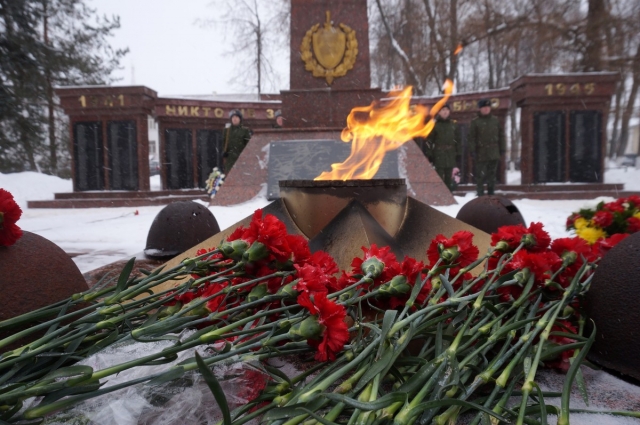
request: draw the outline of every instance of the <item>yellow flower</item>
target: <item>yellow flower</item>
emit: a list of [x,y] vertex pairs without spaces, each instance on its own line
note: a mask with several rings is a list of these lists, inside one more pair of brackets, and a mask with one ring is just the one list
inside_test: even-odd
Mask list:
[[589,244],[593,244],[600,239],[606,238],[606,234],[603,230],[599,228],[587,227],[583,227],[583,228],[576,230],[576,234],[581,238],[588,242]]
[[640,219],[640,211],[637,212],[632,216],[638,219]]
[[580,217],[576,219],[574,223],[574,226],[576,230],[579,230],[587,226],[588,222],[585,218],[581,217]]

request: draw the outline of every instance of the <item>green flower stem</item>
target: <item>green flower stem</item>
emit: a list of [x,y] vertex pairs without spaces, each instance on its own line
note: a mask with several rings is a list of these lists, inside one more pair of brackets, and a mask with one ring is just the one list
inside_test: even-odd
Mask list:
[[262,311],[244,319],[242,319],[229,325],[211,331],[204,334],[199,337],[199,342],[204,344],[211,343],[224,338],[225,337],[225,333],[244,325],[252,322],[260,318],[269,316],[278,313],[280,313],[300,307],[297,305],[293,305],[291,306],[283,307],[271,310]]
[[363,362],[362,366],[351,376],[342,382],[333,392],[340,394],[345,394],[351,391],[356,383],[357,383],[367,370],[371,366],[367,363]]
[[547,323],[540,323],[545,325],[543,333],[541,333],[537,351],[528,374],[522,387],[522,392],[523,392],[521,405],[518,418],[516,425],[522,425],[524,422],[524,417],[530,392],[532,391],[536,373],[540,360],[544,345],[548,339],[549,335],[557,317],[564,307],[569,294],[575,285],[578,279],[574,279],[572,285],[563,294],[562,300],[556,304],[553,310],[548,310],[548,311],[543,318],[550,312],[554,311],[547,320]]
[[[373,382],[369,382],[365,387],[360,394],[356,400],[364,402],[369,401],[369,399],[373,391]],[[348,420],[348,425],[362,425],[361,420],[361,410],[356,408],[353,412],[351,417],[349,421]]]
[[440,357],[440,359],[433,362],[437,362],[440,361],[440,363],[425,385],[420,389],[411,402],[406,403],[394,418],[393,425],[408,425],[413,423],[413,416],[411,412],[417,405],[421,403],[428,394],[430,394],[436,385],[442,386],[439,382],[446,368],[450,367],[447,358],[443,353]]
[[520,380],[525,373],[521,372],[516,376],[515,376],[504,390],[502,396],[498,402],[494,407],[492,411],[497,414],[502,414],[503,411],[507,403],[512,396],[513,391],[516,385]]
[[365,275],[364,275],[359,281],[347,287],[346,287],[339,291],[332,293],[327,296],[328,299],[331,299],[336,298],[345,293],[351,290],[364,283],[373,283],[373,279],[370,277],[373,276],[369,273]]
[[443,262],[440,257],[437,262],[427,274],[425,278],[420,281],[419,289],[414,289],[411,294],[398,318],[400,320],[407,314],[409,310],[414,304],[420,292],[428,280],[432,277],[434,272],[439,266]]
[[[194,303],[187,308],[184,308],[174,316],[178,317],[183,316],[189,312],[197,309],[205,304],[212,299],[224,294],[230,294],[248,286],[277,277],[285,277],[293,273],[291,272],[277,272],[270,275],[257,278],[239,285],[228,286],[213,294]],[[249,308],[248,305],[257,306],[272,301],[281,299],[286,297],[280,296],[274,299],[275,295],[270,295],[259,300],[249,303],[243,305],[244,309]],[[232,310],[234,312],[239,310],[228,309],[223,311],[222,317],[231,314]]]
[[[247,415],[240,417],[242,418],[232,420],[232,425],[241,425],[246,423],[258,417],[272,409],[278,406],[276,403],[272,402],[247,414]],[[222,422],[220,422],[216,425],[222,425]]]
[[381,343],[381,337],[376,337],[361,353],[348,363],[300,395],[299,397],[292,399],[292,401],[308,402],[314,397],[315,393],[321,392],[325,390],[339,379],[343,377],[347,372],[357,366]]
[[[380,383],[380,374],[376,375],[371,383],[371,387],[370,392],[368,399],[364,395],[365,401],[371,402],[377,400]],[[366,411],[359,414],[356,421],[356,425],[365,425],[371,421],[372,422],[375,415],[374,411]]]
[[[105,304],[101,303],[81,309],[56,318],[24,330],[0,340],[0,349],[34,332],[40,331],[42,330],[58,324],[71,318],[96,309]],[[8,357],[9,353],[3,353],[0,357],[0,361],[5,358]],[[64,326],[67,330],[70,326],[70,325]],[[2,368],[0,364],[0,369]]]

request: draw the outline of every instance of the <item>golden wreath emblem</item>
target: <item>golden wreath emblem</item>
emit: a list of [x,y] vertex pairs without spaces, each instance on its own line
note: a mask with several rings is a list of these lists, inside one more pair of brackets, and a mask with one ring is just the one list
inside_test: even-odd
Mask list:
[[325,78],[330,86],[334,79],[345,75],[353,68],[358,52],[358,44],[355,31],[345,24],[339,24],[339,28],[332,26],[329,11],[327,11],[324,25],[321,29],[320,24],[316,24],[306,32],[301,45],[301,57],[305,64],[305,69],[312,72],[314,77]]

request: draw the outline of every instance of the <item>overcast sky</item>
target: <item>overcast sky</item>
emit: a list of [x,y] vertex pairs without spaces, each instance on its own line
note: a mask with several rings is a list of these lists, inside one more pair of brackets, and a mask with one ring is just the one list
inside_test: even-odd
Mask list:
[[[124,68],[114,74],[121,79],[116,85],[144,85],[163,95],[227,93],[248,92],[227,83],[237,71],[232,59],[223,55],[229,43],[229,39],[225,40],[222,29],[203,28],[195,23],[197,19],[214,18],[216,10],[209,6],[212,0],[88,0],[86,4],[96,9],[98,14],[110,16],[115,14],[120,16],[121,27],[111,40],[111,45],[115,48],[129,47],[130,51],[121,62]],[[288,72],[288,68],[280,63],[280,72]]]

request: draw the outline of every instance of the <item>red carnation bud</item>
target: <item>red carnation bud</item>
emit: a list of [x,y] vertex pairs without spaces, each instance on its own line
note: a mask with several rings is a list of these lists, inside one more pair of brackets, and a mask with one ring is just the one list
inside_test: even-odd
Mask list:
[[268,257],[269,251],[265,245],[259,242],[254,242],[245,252],[243,255],[243,259],[252,262],[258,261]]
[[406,294],[411,290],[411,286],[409,285],[405,276],[401,275],[397,275],[390,281],[384,284],[379,287],[379,293],[391,296],[395,296],[399,295]]
[[374,279],[381,275],[385,265],[377,257],[373,257],[364,261],[361,266],[361,270],[365,275],[369,274]]
[[320,339],[325,328],[325,327],[320,324],[317,316],[309,316],[301,322],[293,325],[289,331],[289,335],[290,335],[295,339],[311,339],[313,340]]
[[239,239],[228,242],[225,242],[221,244],[219,248],[225,257],[238,261],[242,259],[245,252],[250,245],[244,240]]

